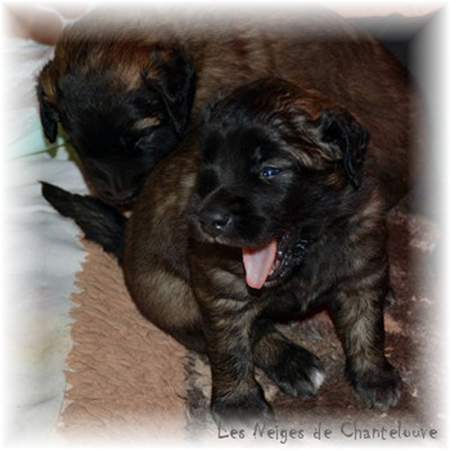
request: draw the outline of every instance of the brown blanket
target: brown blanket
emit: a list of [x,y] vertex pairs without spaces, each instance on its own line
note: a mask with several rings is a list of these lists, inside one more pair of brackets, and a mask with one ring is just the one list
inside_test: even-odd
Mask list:
[[[68,360],[67,380],[70,387],[66,394],[67,405],[62,415],[62,432],[66,438],[77,439],[135,442],[143,439],[147,442],[161,439],[165,442],[185,440],[217,439],[220,433],[208,414],[210,386],[209,366],[206,360],[186,350],[147,321],[138,313],[125,288],[121,271],[114,260],[94,244],[84,241],[89,256],[77,278],[80,291],[72,296],[74,301],[72,334],[74,346]],[[317,427],[332,429],[331,439],[382,439],[384,426],[389,440],[394,438],[387,433],[399,431],[408,443],[424,438],[407,436],[409,431],[436,429],[438,438],[443,435],[439,380],[443,372],[439,363],[440,310],[437,304],[436,276],[430,269],[430,251],[439,239],[437,229],[426,220],[397,211],[390,216],[390,254],[392,285],[396,294],[396,302],[386,308],[385,318],[387,337],[386,350],[389,358],[400,371],[405,384],[401,404],[390,411],[368,410],[363,408],[343,376],[344,361],[343,353],[328,316],[323,312],[282,329],[285,333],[317,354],[325,364],[327,379],[317,395],[310,399],[294,399],[284,396],[262,373],[257,374],[279,418],[279,429],[297,430],[290,439],[317,439]],[[264,435],[267,440],[283,440],[283,434],[270,437]],[[371,437],[359,435],[356,429],[366,429]]]

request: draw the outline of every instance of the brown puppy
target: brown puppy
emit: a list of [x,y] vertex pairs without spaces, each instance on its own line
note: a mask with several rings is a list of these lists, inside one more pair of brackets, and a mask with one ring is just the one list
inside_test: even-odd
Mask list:
[[[99,10],[92,13],[66,29],[56,48],[55,58],[46,65],[39,77],[37,88],[44,131],[50,142],[56,138],[58,121],[62,125],[78,153],[87,179],[102,199],[113,204],[128,204],[153,166],[175,147],[184,134],[193,102],[193,122],[197,122],[198,114],[217,91],[228,92],[243,83],[271,75],[294,79],[301,73],[303,85],[346,98],[352,108],[362,95],[348,88],[348,73],[358,89],[363,86],[367,100],[362,107],[373,116],[373,126],[378,128],[377,137],[387,133],[383,107],[390,102],[401,121],[407,113],[402,100],[407,97],[404,82],[397,82],[403,75],[402,70],[379,44],[357,33],[340,18],[329,13],[306,13],[302,11],[289,11],[278,18],[271,10],[263,19],[241,12],[238,17],[195,13],[183,17],[146,10],[134,14],[122,11]],[[385,143],[390,148],[403,147],[406,131],[395,126]],[[385,96],[382,109],[378,107],[380,93]]]
[[322,94],[274,78],[244,86],[212,108],[201,143],[194,135],[187,138],[180,151],[161,163],[145,185],[127,227],[123,267],[130,293],[143,314],[188,347],[208,352],[213,377],[212,410],[216,419],[239,421],[248,416],[265,416],[271,411],[254,376],[254,369],[257,365],[288,395],[313,395],[325,379],[320,363],[314,355],[289,341],[275,329],[274,323],[295,318],[317,305],[328,306],[345,351],[347,360],[347,377],[366,405],[386,408],[395,405],[400,397],[401,378],[386,359],[384,353],[383,305],[388,288],[388,270],[385,217],[391,200],[383,180],[404,178],[403,152],[389,153],[390,163],[386,164],[386,149],[371,140],[360,120]]
[[[366,405],[387,408],[395,405],[400,398],[401,381],[397,372],[386,359],[384,352],[383,306],[389,283],[386,247],[386,213],[405,187],[400,183],[407,178],[407,139],[398,146],[384,147],[391,133],[398,136],[409,129],[409,117],[399,118],[383,89],[378,94],[365,91],[366,81],[343,94],[333,85],[327,85],[329,95],[278,79],[266,79],[243,86],[210,108],[201,137],[195,129],[186,137],[179,150],[158,165],[143,187],[126,228],[125,242],[123,218],[94,199],[72,196],[48,185],[44,185],[44,195],[62,214],[75,218],[87,235],[121,258],[128,288],[139,309],[150,320],[189,348],[208,354],[213,379],[212,410],[215,420],[238,421],[269,416],[271,410],[254,375],[254,368],[259,366],[287,395],[308,396],[316,393],[324,379],[324,373],[317,356],[291,342],[274,327],[277,322],[294,319],[321,304],[329,309],[346,354],[348,379]],[[379,99],[371,110],[365,105],[374,97]],[[408,104],[400,92],[398,106]],[[332,95],[343,98],[338,104]]]
[[398,403],[401,382],[398,374],[386,360],[384,353],[383,305],[388,285],[385,218],[387,210],[408,190],[411,150],[411,93],[406,74],[377,43],[338,26],[320,38],[305,24],[293,20],[282,29],[266,22],[264,29],[252,26],[245,34],[234,34],[226,27],[219,30],[214,41],[200,38],[213,36],[208,29],[179,37],[198,72],[194,119],[208,97],[222,85],[225,92],[243,82],[272,71],[290,77],[295,85],[275,78],[246,85],[212,106],[204,125],[191,129],[178,151],[159,163],[144,186],[126,228],[124,218],[97,200],[70,195],[46,185],[43,194],[63,214],[75,218],[88,236],[122,259],[128,288],[139,309],[152,322],[190,348],[208,353],[213,376],[212,411],[217,419],[235,420],[270,415],[270,408],[253,374],[257,365],[288,395],[310,395],[316,392],[325,377],[319,361],[312,353],[291,343],[276,330],[274,323],[294,318],[319,304],[328,306],[347,355],[347,378],[368,406],[390,407]]
[[97,194],[108,203],[119,205],[128,205],[147,174],[155,164],[175,147],[185,130],[195,90],[195,71],[192,63],[178,43],[170,38],[164,40],[146,39],[142,29],[131,30],[130,23],[121,24],[116,16],[112,22],[107,16],[92,14],[65,29],[61,39],[56,48],[54,59],[45,66],[39,77],[37,90],[40,107],[40,115],[45,135],[51,142],[55,142],[59,121],[78,154],[86,179]]

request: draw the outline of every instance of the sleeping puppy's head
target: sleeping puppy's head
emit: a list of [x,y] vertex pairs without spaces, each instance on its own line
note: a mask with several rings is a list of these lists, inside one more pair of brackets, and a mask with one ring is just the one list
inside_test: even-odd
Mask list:
[[352,213],[351,198],[356,197],[362,182],[362,168],[368,142],[368,134],[348,112],[334,105],[324,96],[279,79],[265,79],[246,85],[212,106],[207,118],[201,154],[201,161],[196,192],[193,199],[192,221],[195,234],[202,241],[242,248],[247,284],[254,289],[286,278],[300,262],[306,243],[344,216]]
[[59,121],[76,151],[88,182],[102,199],[112,204],[125,204],[130,201],[155,163],[173,149],[181,137],[186,126],[195,88],[195,75],[193,66],[180,46],[175,43],[148,42],[117,33],[102,37],[85,36],[83,30],[68,28],[56,48],[55,58],[44,67],[38,78],[37,91],[40,108],[40,115],[45,135],[50,142],[55,142]]

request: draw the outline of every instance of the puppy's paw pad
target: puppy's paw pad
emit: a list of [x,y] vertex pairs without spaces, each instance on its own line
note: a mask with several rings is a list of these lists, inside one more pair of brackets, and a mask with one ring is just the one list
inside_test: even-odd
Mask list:
[[401,397],[402,383],[400,376],[395,368],[388,363],[384,367],[363,371],[355,371],[349,370],[348,375],[350,382],[365,405],[370,408],[378,408],[386,410],[397,405]]

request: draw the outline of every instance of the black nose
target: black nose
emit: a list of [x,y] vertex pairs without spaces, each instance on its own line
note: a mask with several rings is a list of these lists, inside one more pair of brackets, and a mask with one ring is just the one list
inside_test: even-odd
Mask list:
[[204,210],[199,213],[198,218],[203,231],[213,237],[217,237],[227,231],[230,227],[232,222],[231,217],[228,213],[222,210]]

